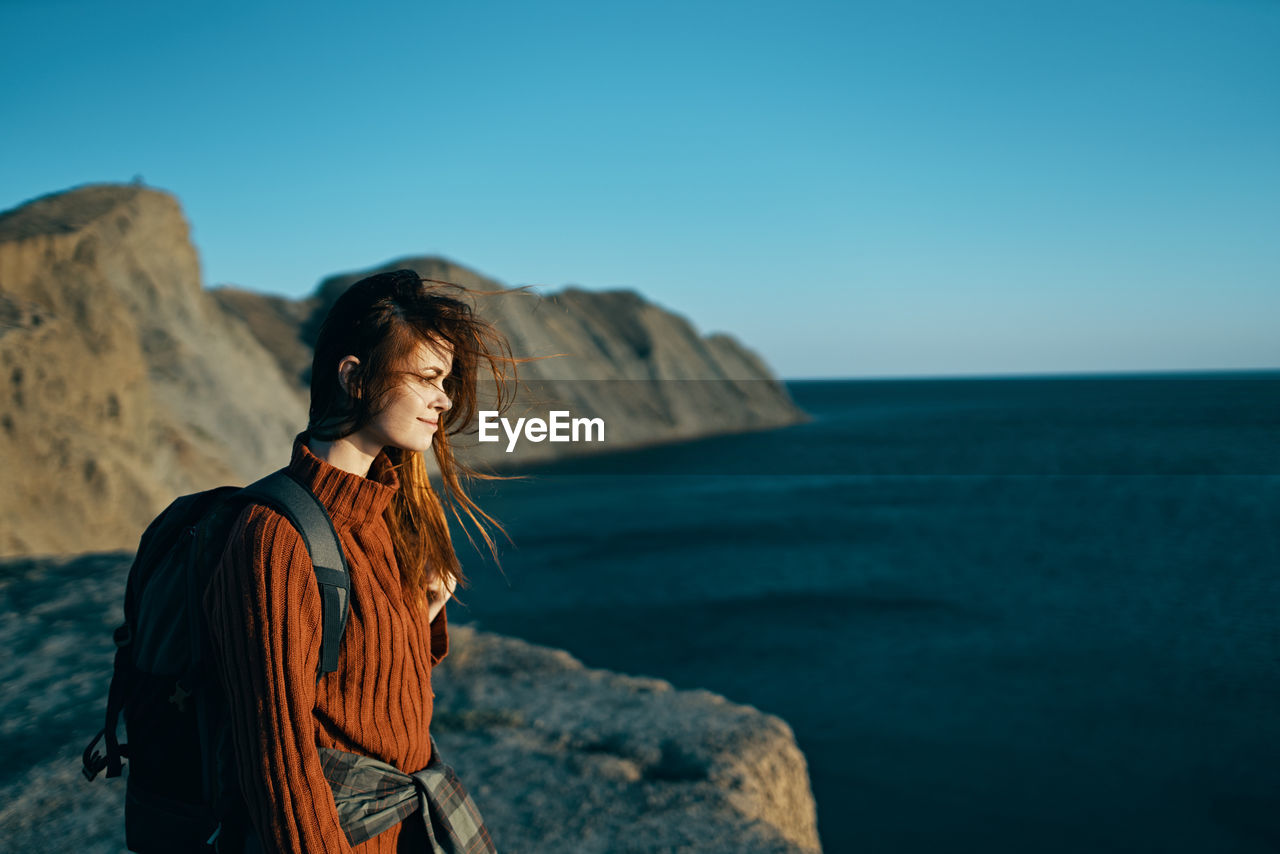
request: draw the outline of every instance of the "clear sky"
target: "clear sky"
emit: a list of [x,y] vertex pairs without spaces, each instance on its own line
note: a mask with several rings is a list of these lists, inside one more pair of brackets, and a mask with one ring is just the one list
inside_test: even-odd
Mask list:
[[635,289],[708,331],[729,331],[764,356],[783,378],[1280,368],[1280,0],[1163,0],[816,2],[564,0],[370,3],[102,2],[0,0],[0,209],[80,183],[142,179],[182,200],[208,282],[301,296],[325,276],[413,254],[440,254],[507,284]]

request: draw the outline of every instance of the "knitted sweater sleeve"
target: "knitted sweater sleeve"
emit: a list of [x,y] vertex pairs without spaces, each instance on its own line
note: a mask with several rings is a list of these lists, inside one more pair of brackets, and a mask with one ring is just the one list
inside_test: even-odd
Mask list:
[[347,854],[352,850],[340,825],[332,791],[321,769],[313,714],[322,627],[320,599],[310,559],[300,535],[284,517],[263,507],[249,507],[237,521],[230,539],[205,593],[205,606],[217,669],[228,697],[230,725],[240,783],[251,821],[267,851]]

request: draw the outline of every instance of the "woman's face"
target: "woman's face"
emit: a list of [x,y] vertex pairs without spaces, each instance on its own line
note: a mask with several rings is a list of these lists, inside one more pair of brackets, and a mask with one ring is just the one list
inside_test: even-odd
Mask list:
[[445,378],[452,368],[452,348],[445,342],[422,342],[414,350],[397,387],[391,394],[384,409],[358,433],[366,446],[397,447],[408,451],[425,452],[430,450],[442,414],[452,406],[443,389]]

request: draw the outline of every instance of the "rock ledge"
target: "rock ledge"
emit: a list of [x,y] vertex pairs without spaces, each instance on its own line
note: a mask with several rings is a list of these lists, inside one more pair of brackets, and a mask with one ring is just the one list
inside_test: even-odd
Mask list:
[[588,668],[566,652],[463,626],[450,625],[450,652],[432,676],[437,692],[433,731],[444,760],[456,769],[484,815],[499,848],[531,852],[647,852],[689,850],[705,852],[812,852],[820,850],[806,761],[784,720],[704,690],[677,690],[668,682]]

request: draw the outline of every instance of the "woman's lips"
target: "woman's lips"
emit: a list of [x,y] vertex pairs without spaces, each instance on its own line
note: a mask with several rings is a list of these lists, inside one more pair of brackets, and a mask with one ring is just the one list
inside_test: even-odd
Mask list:
[[420,418],[416,419],[432,426],[438,426],[438,420],[430,420]]

